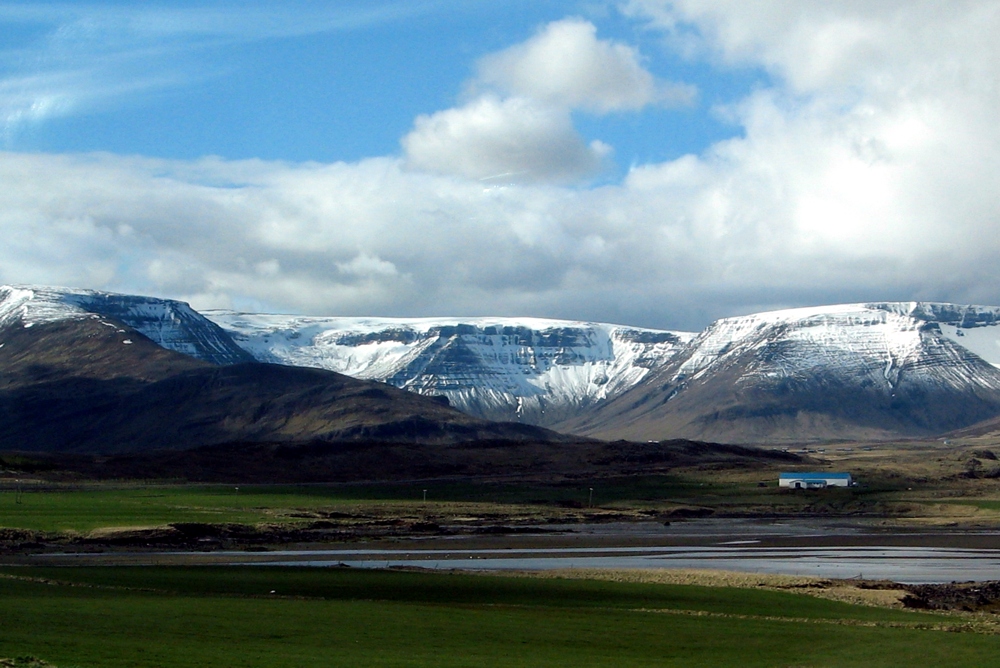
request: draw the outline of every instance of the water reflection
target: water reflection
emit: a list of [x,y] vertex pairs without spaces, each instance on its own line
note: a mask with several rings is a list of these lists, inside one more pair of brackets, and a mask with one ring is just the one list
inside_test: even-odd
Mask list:
[[540,570],[570,568],[622,569],[643,568],[698,568],[774,574],[802,575],[831,578],[851,578],[884,579],[907,583],[924,583],[1000,579],[1000,550],[890,547],[842,548],[761,548],[735,546],[712,548],[687,548],[681,547],[639,548],[524,549],[515,551],[479,550],[343,550],[324,553],[287,551],[283,554],[269,554],[286,558],[267,562],[272,565],[333,566],[376,568],[407,566],[434,569],[498,570]]
[[[120,552],[36,555],[45,561],[78,560],[96,563],[204,563],[234,565],[345,566],[364,568],[405,567],[478,570],[541,570],[571,568],[623,569],[646,568],[709,569],[836,578],[886,579],[909,584],[1000,579],[1000,534],[991,530],[975,532],[956,530],[889,531],[858,521],[844,519],[769,521],[716,518],[666,526],[653,522],[557,526],[549,525],[537,536],[519,534],[516,540],[492,536],[492,549],[462,549],[475,535],[442,536],[408,541],[407,548],[396,549],[338,546],[334,549],[246,551],[167,552]],[[555,533],[560,546],[549,543]]]

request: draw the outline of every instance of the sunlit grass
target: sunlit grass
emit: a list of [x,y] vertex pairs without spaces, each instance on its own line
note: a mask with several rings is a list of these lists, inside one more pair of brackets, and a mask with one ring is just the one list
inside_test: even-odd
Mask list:
[[233,523],[255,524],[275,518],[274,509],[326,507],[337,503],[336,499],[308,494],[254,492],[227,486],[201,487],[166,487],[90,489],[71,491],[27,491],[18,495],[10,490],[0,495],[0,526],[45,531],[73,531],[82,532],[109,527],[154,526],[178,522]]
[[165,568],[5,569],[19,579],[0,578],[0,656],[32,654],[62,666],[442,666],[814,666],[988,665],[1000,645],[997,637],[970,633],[946,633],[929,627],[961,623],[945,616],[861,607],[780,592],[691,586],[630,584],[579,580],[545,580],[451,574],[233,567],[229,568]]

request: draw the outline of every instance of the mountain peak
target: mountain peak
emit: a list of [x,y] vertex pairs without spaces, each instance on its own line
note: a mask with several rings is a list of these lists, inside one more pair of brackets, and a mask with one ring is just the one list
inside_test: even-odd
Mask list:
[[45,323],[92,318],[100,319],[110,326],[124,325],[137,331],[161,346],[215,364],[222,365],[253,361],[251,357],[232,341],[219,327],[191,308],[187,303],[173,300],[72,288],[26,285],[0,285],[0,329],[19,323],[26,328]]
[[712,324],[671,360],[637,387],[580,418],[555,426],[578,433],[617,438],[648,438],[681,437],[738,442],[804,441],[837,438],[882,438],[898,436],[929,436],[966,426],[1000,413],[1000,307],[885,302],[790,309],[722,319]]

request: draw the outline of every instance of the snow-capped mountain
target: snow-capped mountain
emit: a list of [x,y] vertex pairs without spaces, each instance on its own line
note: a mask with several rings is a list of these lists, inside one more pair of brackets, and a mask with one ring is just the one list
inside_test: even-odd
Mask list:
[[635,388],[587,415],[556,426],[577,433],[628,438],[691,437],[741,442],[931,435],[958,428],[1000,414],[1000,308],[927,303],[868,303],[784,310],[718,320],[692,341],[686,349]]
[[927,302],[868,303],[867,307],[910,317],[925,322],[936,323],[944,336],[993,365],[1000,367],[1000,307],[986,306],[959,305]]
[[[61,322],[84,321],[91,327],[113,328],[120,345],[133,343],[136,331],[164,348],[219,365],[257,361],[330,370],[365,380],[377,380],[421,394],[446,397],[452,405],[478,417],[542,425],[581,435],[648,440],[682,437],[743,443],[936,435],[1000,416],[1000,307],[911,302],[854,304],[783,310],[718,320],[699,335],[605,324],[525,318],[417,319],[308,317],[209,311],[201,315],[182,302],[85,290],[3,285],[0,296],[0,348],[13,330],[25,335]],[[116,358],[109,347],[92,360],[111,370]]]
[[971,381],[992,384],[992,377],[981,375],[981,366],[969,358],[970,347],[979,348],[980,357],[994,365],[1000,361],[1000,327],[996,327],[1000,310],[988,307],[962,307],[944,304],[898,303],[876,303],[807,308],[769,312],[717,321],[692,343],[690,355],[672,374],[671,382],[693,380],[708,374],[717,373],[748,351],[757,351],[757,362],[741,377],[740,382],[747,383],[758,377],[787,378],[807,370],[822,369],[824,373],[849,377],[862,385],[881,384],[889,392],[893,391],[904,373],[912,380],[927,382],[943,381],[957,387],[964,387]]
[[453,406],[480,417],[545,425],[576,415],[583,409],[621,393],[640,382],[653,368],[661,367],[695,335],[688,333],[634,328],[615,325],[526,318],[417,319],[306,317],[206,311],[205,315],[222,327],[236,343],[260,361],[324,368],[360,378],[378,380],[423,394],[445,396]]
[[445,444],[479,440],[526,443],[566,442],[571,439],[532,425],[500,424],[478,419],[426,397],[321,369],[257,363],[220,329],[180,302],[55,288],[7,287],[0,289],[0,450],[101,453],[225,446],[238,457],[244,446],[281,444],[321,451],[345,442]]
[[239,347],[216,325],[182,302],[171,300],[67,288],[32,286],[0,286],[0,329],[20,323],[25,329],[39,324],[71,320],[90,319],[103,320],[108,327],[117,327],[122,324],[137,331],[161,346],[202,360],[222,365],[254,360]]

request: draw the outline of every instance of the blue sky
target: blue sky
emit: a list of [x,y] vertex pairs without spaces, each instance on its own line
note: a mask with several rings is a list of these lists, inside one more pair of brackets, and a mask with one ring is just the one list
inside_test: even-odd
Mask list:
[[0,280],[143,293],[188,300],[195,306],[334,315],[432,316],[517,315],[593,320],[697,330],[715,318],[772,308],[873,300],[927,300],[1000,304],[1000,205],[996,173],[1000,175],[1000,0],[883,0],[611,0],[549,1],[408,0],[404,2],[209,2],[0,2]]
[[704,149],[715,141],[738,134],[741,128],[712,112],[715,107],[739,99],[765,76],[747,67],[715,69],[662,48],[663,36],[612,7],[586,2],[464,2],[364,2],[259,4],[245,13],[239,4],[186,3],[13,5],[0,15],[3,20],[2,62],[7,79],[41,77],[54,79],[44,92],[63,101],[34,119],[8,121],[5,146],[9,150],[55,152],[103,151],[178,159],[217,155],[225,158],[333,162],[399,153],[399,139],[409,131],[415,117],[452,106],[461,99],[479,58],[532,37],[545,24],[570,16],[593,22],[600,36],[635,46],[649,71],[662,78],[696,85],[699,95],[691,103],[667,109],[660,107],[603,115],[577,111],[575,121],[584,138],[602,140],[616,150],[606,178],[614,178],[631,164],[661,161]]

